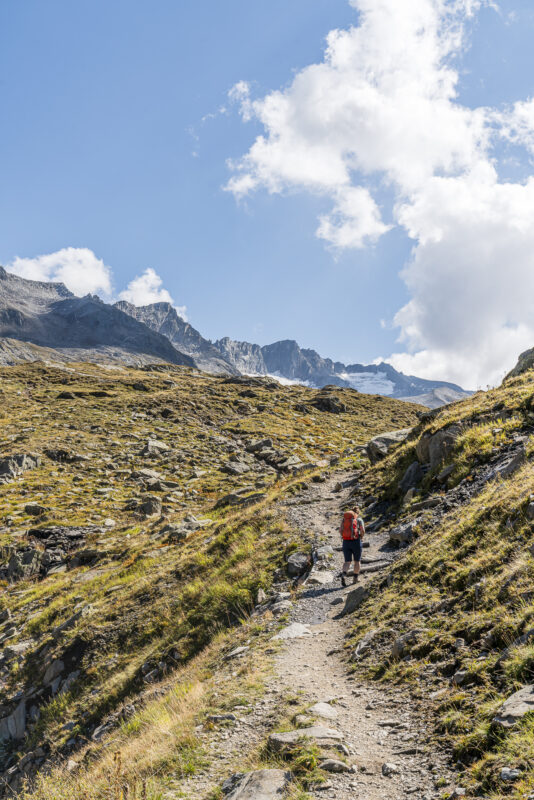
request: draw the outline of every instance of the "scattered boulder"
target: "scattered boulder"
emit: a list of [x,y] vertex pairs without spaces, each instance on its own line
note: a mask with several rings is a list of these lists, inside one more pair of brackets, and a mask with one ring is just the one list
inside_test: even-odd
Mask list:
[[0,482],[4,483],[10,481],[29,470],[37,468],[41,465],[41,456],[36,454],[28,453],[22,454],[12,455],[0,460]]
[[304,574],[308,569],[311,562],[309,554],[302,552],[294,552],[287,559],[287,572],[290,577],[298,577]]
[[141,456],[158,456],[169,451],[170,449],[168,445],[161,441],[154,439],[149,439],[147,443],[141,452]]
[[399,637],[394,641],[391,652],[391,657],[395,659],[401,658],[405,653],[409,646],[415,644],[419,634],[423,631],[419,628],[415,628]]
[[403,495],[411,489],[413,489],[417,487],[423,478],[424,474],[421,465],[418,461],[414,461],[406,470],[399,484],[399,489]]
[[273,443],[270,437],[250,443],[246,448],[246,451],[250,453],[256,453],[262,450],[269,448],[269,449],[273,448]]
[[318,410],[328,413],[343,413],[347,411],[346,406],[337,398],[328,394],[320,394],[312,401],[311,405]]
[[59,659],[55,659],[48,667],[45,673],[43,680],[44,684],[47,685],[51,683],[63,672],[64,668],[64,662]]
[[139,511],[143,514],[145,518],[156,516],[160,516],[162,511],[162,504],[161,500],[157,497],[153,496],[147,496],[138,506]]
[[8,716],[0,720],[0,742],[23,739],[26,731],[26,704],[23,698],[14,711]]
[[525,462],[527,457],[526,454],[526,450],[524,445],[522,445],[518,452],[512,455],[502,462],[495,468],[494,475],[496,477],[507,478],[514,474]]
[[226,800],[275,800],[284,796],[291,779],[291,773],[280,769],[264,769],[254,771],[247,774],[237,774],[224,782],[221,788]]
[[225,656],[225,660],[231,660],[240,656],[244,654],[250,650],[250,646],[241,646],[234,649],[229,653]]
[[287,732],[270,734],[268,742],[270,749],[275,753],[281,754],[290,749],[304,739],[311,739],[318,747],[328,747],[335,746],[343,741],[343,736],[339,731],[321,726],[313,726],[308,728],[304,728]]
[[461,432],[460,426],[456,425],[452,425],[439,431],[432,436],[428,444],[428,456],[431,469],[435,468],[445,460],[449,458],[452,453],[455,443]]
[[314,716],[318,716],[327,719],[337,719],[338,713],[336,709],[328,703],[324,702],[318,702],[309,709],[309,713]]
[[351,772],[352,768],[344,762],[336,759],[327,759],[319,763],[319,767],[326,772],[337,773]]
[[512,727],[523,718],[526,714],[534,712],[534,684],[529,684],[513,694],[505,701],[494,718],[493,723],[501,727],[506,728]]
[[455,464],[444,467],[437,476],[438,482],[444,484],[452,474],[455,469]]
[[310,636],[311,632],[309,626],[299,623],[292,623],[272,638],[279,640],[285,640]]
[[236,462],[230,461],[222,467],[221,471],[227,474],[235,476],[239,476],[247,473],[251,471],[251,466],[244,462]]
[[363,586],[359,586],[348,594],[346,598],[344,607],[341,613],[344,616],[352,613],[359,608],[360,605],[368,598],[369,594],[368,590]]
[[372,464],[376,463],[386,456],[391,447],[405,440],[413,429],[409,428],[385,433],[378,436],[372,439],[367,446],[367,454]]
[[521,772],[520,770],[508,767],[504,767],[501,771],[500,775],[501,779],[505,782],[513,782],[517,780],[521,777]]
[[51,460],[58,463],[63,463],[70,464],[89,460],[89,457],[79,454],[73,453],[61,448],[55,449],[45,449],[44,454]]
[[421,464],[426,464],[430,462],[429,448],[430,440],[432,436],[429,432],[425,432],[418,441],[416,445],[416,453],[418,460]]
[[307,580],[307,585],[314,585],[323,586],[332,583],[334,580],[334,572],[327,570],[321,570],[313,569],[310,574]]
[[414,529],[420,520],[416,519],[411,521],[403,523],[393,528],[389,533],[389,538],[392,543],[402,544],[411,543],[413,540]]
[[43,506],[37,503],[29,503],[24,506],[25,513],[34,516],[41,516],[47,512],[47,509]]
[[221,497],[214,506],[214,510],[215,510],[229,506],[237,506],[245,508],[248,506],[258,503],[265,498],[265,493],[257,493],[245,495],[235,492]]
[[382,766],[382,774],[386,777],[391,777],[394,775],[400,774],[401,771],[399,766],[393,763],[384,763]]

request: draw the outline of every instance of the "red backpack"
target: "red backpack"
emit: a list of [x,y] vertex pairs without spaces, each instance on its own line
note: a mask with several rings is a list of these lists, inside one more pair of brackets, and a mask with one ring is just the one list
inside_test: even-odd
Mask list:
[[359,520],[353,512],[345,512],[344,514],[342,526],[342,536],[343,540],[356,540],[360,538],[360,527]]

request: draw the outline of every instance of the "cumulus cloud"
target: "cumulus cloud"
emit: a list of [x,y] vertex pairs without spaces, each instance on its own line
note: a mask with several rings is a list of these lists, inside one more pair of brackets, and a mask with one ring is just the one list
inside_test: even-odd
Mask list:
[[21,258],[17,257],[7,266],[7,270],[29,280],[62,282],[74,294],[80,296],[101,292],[105,295],[110,295],[112,290],[111,269],[89,249],[68,247],[53,253],[30,258]]
[[[174,306],[174,301],[170,294],[163,286],[163,282],[160,276],[152,268],[148,268],[140,275],[135,277],[128,285],[126,289],[119,294],[119,299],[132,303],[133,305],[140,306],[156,303],[163,302],[169,303]],[[185,306],[175,306],[177,312],[183,319],[187,319],[187,310]]]
[[[465,107],[458,99],[458,60],[467,44],[470,21],[482,7],[493,3],[481,0],[349,0],[359,14],[357,26],[329,33],[323,61],[298,71],[289,86],[252,100],[249,84],[237,84],[231,98],[240,104],[242,117],[260,122],[264,129],[241,159],[230,164],[233,174],[226,188],[240,198],[262,188],[273,194],[302,189],[331,199],[331,211],[320,218],[316,235],[335,248],[358,248],[375,242],[393,226],[400,226],[414,242],[412,256],[401,273],[412,298],[394,317],[405,352],[395,353],[389,360],[404,371],[435,378],[451,378],[471,388],[498,380],[523,348],[534,345],[534,318],[530,301],[534,287],[534,177],[522,183],[505,183],[499,178],[498,143],[505,140],[534,152],[534,100],[519,100],[507,109]],[[394,197],[389,219],[379,207],[373,192],[378,178]]]

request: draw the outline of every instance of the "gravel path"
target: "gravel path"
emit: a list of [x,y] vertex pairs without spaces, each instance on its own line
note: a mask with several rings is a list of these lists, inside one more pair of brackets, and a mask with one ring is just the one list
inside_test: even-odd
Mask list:
[[[436,778],[450,778],[445,754],[428,751],[428,733],[424,723],[414,710],[408,691],[401,688],[370,685],[358,680],[357,672],[351,675],[343,648],[354,617],[340,617],[344,599],[355,587],[342,588],[339,576],[343,559],[338,532],[342,511],[348,500],[351,488],[335,492],[336,484],[353,477],[340,472],[324,483],[312,484],[297,496],[282,504],[289,523],[315,542],[315,546],[331,545],[335,554],[319,569],[315,567],[304,583],[289,614],[288,626],[295,623],[307,626],[308,634],[287,640],[275,657],[272,676],[267,683],[265,695],[247,715],[240,718],[229,728],[207,738],[213,761],[208,769],[181,783],[179,795],[172,794],[167,797],[205,798],[212,795],[213,789],[235,771],[236,764],[246,764],[248,753],[264,742],[275,727],[282,697],[299,695],[299,704],[329,703],[335,716],[329,719],[317,719],[316,724],[336,729],[343,735],[348,763],[353,771],[329,776],[328,782],[309,791],[313,797],[352,800],[357,796],[363,800],[438,800],[443,790],[436,787]],[[359,585],[364,585],[376,576],[377,567],[385,570],[396,554],[389,548],[387,534],[371,534],[366,537],[370,545],[363,550],[362,571]],[[326,585],[313,585],[317,573]]]
[[[332,545],[335,555],[329,569],[334,582],[319,587],[311,586],[309,577],[290,615],[290,622],[298,622],[309,626],[311,635],[289,641],[276,660],[275,675],[269,688],[274,692],[282,692],[287,689],[302,693],[302,697],[311,704],[331,700],[338,717],[321,722],[342,732],[349,751],[348,762],[354,765],[355,773],[333,774],[329,781],[331,788],[316,789],[313,796],[325,798],[354,799],[356,790],[361,798],[388,800],[408,797],[421,800],[441,797],[441,790],[434,788],[434,780],[446,773],[446,760],[443,755],[426,753],[424,745],[426,737],[425,728],[412,712],[409,694],[403,690],[370,686],[358,681],[357,674],[350,675],[343,654],[344,643],[351,626],[351,617],[343,618],[338,617],[344,598],[354,587],[342,588],[338,576],[343,562],[338,531],[342,510],[347,501],[350,489],[334,494],[335,484],[351,476],[340,474],[323,484],[314,484],[300,496],[298,505],[288,505],[287,516],[291,523],[309,531],[320,545]],[[371,534],[366,537],[370,547],[364,549],[360,584],[364,585],[376,575],[376,566],[384,562],[384,569],[395,556],[388,546],[386,534]],[[388,777],[383,774],[384,764],[392,764],[395,771]]]

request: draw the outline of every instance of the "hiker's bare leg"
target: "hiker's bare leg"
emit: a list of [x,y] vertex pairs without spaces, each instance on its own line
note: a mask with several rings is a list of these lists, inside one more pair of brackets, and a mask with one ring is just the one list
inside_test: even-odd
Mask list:
[[360,570],[360,561],[354,561],[354,574],[359,574]]
[[344,562],[343,569],[343,573],[347,574],[349,570],[351,563],[350,561],[346,561],[348,562]]

